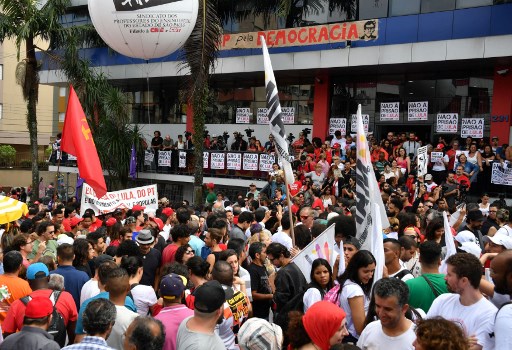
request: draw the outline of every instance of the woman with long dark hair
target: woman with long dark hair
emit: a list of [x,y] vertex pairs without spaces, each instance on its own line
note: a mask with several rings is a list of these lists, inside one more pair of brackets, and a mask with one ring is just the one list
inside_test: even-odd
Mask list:
[[143,274],[143,262],[141,256],[123,256],[120,267],[126,270],[129,276],[130,292],[137,309],[137,313],[142,316],[145,316],[152,313],[154,307],[157,302],[157,297],[153,288],[150,286],[139,284]]
[[82,238],[79,238],[74,240],[73,247],[75,258],[74,256],[73,265],[76,269],[87,273],[90,278],[92,278],[93,274],[91,269],[89,263],[96,255],[93,247],[91,243],[87,240]]
[[310,276],[311,281],[303,297],[304,309],[305,313],[313,304],[322,300],[328,290],[329,291],[334,285],[332,268],[327,260],[320,258],[313,260]]
[[190,309],[194,309],[194,298],[193,293],[195,290],[197,288],[208,281],[207,277],[209,273],[210,269],[210,264],[199,256],[193,256],[187,261],[186,266],[189,272],[189,282],[191,282],[193,286],[190,290],[190,294],[186,298],[186,304]]

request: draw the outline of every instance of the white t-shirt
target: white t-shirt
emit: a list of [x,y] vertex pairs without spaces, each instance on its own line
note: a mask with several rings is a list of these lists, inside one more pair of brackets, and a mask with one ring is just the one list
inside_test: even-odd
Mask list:
[[117,312],[115,322],[110,335],[107,340],[107,345],[115,349],[124,349],[123,343],[125,331],[135,318],[139,316],[138,314],[128,309],[124,306],[115,305]]
[[366,315],[369,306],[370,300],[364,293],[363,289],[357,284],[351,280],[347,280],[344,284],[341,294],[339,298],[339,306],[345,311],[346,315],[347,325],[347,329],[351,335],[357,338],[360,336],[356,331],[355,326],[353,322],[352,316],[352,312],[350,308],[348,300],[360,296],[362,296],[364,300],[364,310]]
[[272,237],[272,242],[277,243],[279,243],[283,245],[289,250],[293,249],[292,248],[292,240],[290,236],[284,232],[282,231],[277,231]]
[[509,349],[512,342],[512,304],[503,306],[500,310],[496,318],[494,331],[495,335],[495,349]]
[[443,294],[435,299],[426,317],[431,318],[439,316],[457,323],[464,331],[467,337],[474,335],[477,336],[478,344],[482,346],[484,350],[491,350],[495,348],[494,339],[489,336],[493,333],[494,327],[494,320],[497,309],[490,301],[483,297],[479,301],[474,304],[469,306],[465,306],[460,303],[460,296],[457,294]]
[[310,287],[304,294],[303,299],[304,307],[303,311],[304,313],[315,303],[323,300],[320,292],[317,288],[313,287]]
[[495,234],[502,234],[507,236],[512,237],[512,228],[507,225],[503,225],[505,226],[500,227]]
[[494,292],[493,296],[490,299],[491,302],[499,309],[503,304],[508,302],[512,300],[511,299],[509,295],[499,294],[501,293]]
[[157,297],[153,288],[149,286],[139,284],[132,289],[131,288],[131,293],[133,297],[135,305],[137,309],[137,313],[142,316],[148,315],[149,308],[157,303]]
[[80,298],[80,305],[82,305],[84,301],[90,298],[99,294],[100,290],[98,286],[98,281],[92,279],[88,281],[82,286]]
[[413,350],[414,348],[412,344],[416,338],[415,331],[415,325],[412,321],[408,330],[399,336],[393,337],[387,335],[383,332],[380,320],[377,320],[367,325],[363,331],[356,345],[363,350],[386,349],[390,349]]

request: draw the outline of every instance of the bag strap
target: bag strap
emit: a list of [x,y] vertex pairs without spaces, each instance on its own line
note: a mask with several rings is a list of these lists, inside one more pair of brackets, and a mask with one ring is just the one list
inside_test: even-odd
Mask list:
[[434,288],[434,287],[433,283],[423,274],[420,276],[423,277],[428,284],[436,298],[441,294]]
[[54,290],[50,295],[50,301],[53,294],[54,300],[53,304],[56,308],[57,302],[58,300],[61,294],[62,294],[61,291],[58,291]]

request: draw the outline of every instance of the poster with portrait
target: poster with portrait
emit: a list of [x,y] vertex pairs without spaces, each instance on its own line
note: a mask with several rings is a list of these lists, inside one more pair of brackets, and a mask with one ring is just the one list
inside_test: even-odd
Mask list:
[[491,183],[501,185],[512,186],[512,164],[507,161],[502,164],[498,161],[493,162],[492,166]]
[[187,165],[186,164],[187,153],[184,151],[179,151],[179,168],[186,168]]
[[417,149],[417,175],[419,176],[423,176],[427,174],[428,172],[428,165],[429,159],[427,151],[427,146],[424,146]]

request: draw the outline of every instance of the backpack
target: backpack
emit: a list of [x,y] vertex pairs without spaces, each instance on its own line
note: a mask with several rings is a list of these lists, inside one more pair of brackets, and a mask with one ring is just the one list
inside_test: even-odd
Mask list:
[[135,301],[131,291],[132,289],[139,285],[138,283],[134,283],[130,285],[130,289],[127,295],[127,297],[131,298],[134,303],[135,303]]
[[[52,335],[54,340],[62,347],[64,347],[66,341],[67,331],[63,316],[57,311],[56,305],[59,298],[61,294],[61,291],[52,291],[49,297],[53,304],[52,321],[47,331],[48,333]],[[33,298],[29,295],[20,299],[26,307],[26,305]],[[51,299],[53,295],[53,300]]]
[[399,279],[402,280],[402,278],[406,276],[407,274],[411,274],[412,276],[412,274],[409,270],[405,269],[403,270],[400,271],[400,272],[393,276],[393,278]]

